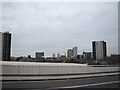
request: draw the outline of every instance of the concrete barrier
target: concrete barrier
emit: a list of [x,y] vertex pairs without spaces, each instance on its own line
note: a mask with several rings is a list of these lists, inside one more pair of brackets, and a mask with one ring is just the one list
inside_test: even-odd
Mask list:
[[101,67],[103,66],[99,67],[96,67],[90,66],[86,64],[81,64],[65,63],[44,63],[28,62],[16,62],[4,61],[0,61],[1,64],[0,65],[2,65],[2,75],[44,75],[48,74],[46,75],[51,74],[71,74],[86,73],[90,73],[105,72],[109,72],[118,71],[118,67]]

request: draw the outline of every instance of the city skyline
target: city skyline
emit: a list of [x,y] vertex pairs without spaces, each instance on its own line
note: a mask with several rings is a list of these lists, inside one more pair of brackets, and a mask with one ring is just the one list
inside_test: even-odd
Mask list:
[[45,52],[45,56],[50,56],[54,53],[56,53],[65,54],[68,49],[73,47],[76,46],[78,47],[78,53],[82,53],[84,51],[82,50],[88,51],[92,51],[92,41],[101,41],[103,40],[107,42],[108,54],[108,55],[113,54],[117,54],[118,52],[118,29],[117,22],[118,18],[117,16],[118,10],[117,2],[109,2],[97,3],[93,2],[89,3],[88,2],[84,3],[69,3],[71,2],[63,3],[41,3],[43,2],[37,3],[29,3],[31,2],[23,3],[9,3],[6,2],[2,3],[3,13],[2,22],[3,20],[3,31],[10,31],[12,34],[12,56],[26,56],[28,55],[35,56],[35,52]]

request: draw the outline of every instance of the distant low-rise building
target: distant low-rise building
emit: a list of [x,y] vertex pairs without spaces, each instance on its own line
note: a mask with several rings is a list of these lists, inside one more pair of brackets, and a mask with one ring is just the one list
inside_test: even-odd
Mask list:
[[112,54],[112,55],[106,58],[107,62],[110,64],[120,64],[120,54]]
[[83,52],[84,58],[88,60],[92,58],[92,52]]
[[66,55],[61,55],[61,58],[66,58]]

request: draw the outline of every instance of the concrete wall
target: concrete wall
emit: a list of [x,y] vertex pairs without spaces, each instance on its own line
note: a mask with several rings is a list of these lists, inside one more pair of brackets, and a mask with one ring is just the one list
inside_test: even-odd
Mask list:
[[68,74],[87,73],[103,72],[105,72],[118,71],[118,67],[93,67],[86,64],[73,64],[69,63],[71,64],[67,63],[35,63],[31,62],[33,63],[29,62],[14,62],[2,61],[2,71],[3,69],[2,74],[5,75],[35,75],[50,74]]

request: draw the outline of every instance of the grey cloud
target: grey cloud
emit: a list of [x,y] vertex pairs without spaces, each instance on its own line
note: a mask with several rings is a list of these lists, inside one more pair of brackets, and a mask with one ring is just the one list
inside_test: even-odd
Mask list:
[[34,52],[37,51],[45,51],[46,55],[50,55],[55,52],[62,53],[64,54],[68,48],[75,46],[78,46],[80,54],[83,50],[86,50],[91,51],[91,44],[92,40],[105,40],[108,44],[109,48],[108,50],[109,54],[116,53],[117,53],[117,32],[118,28],[117,23],[118,18],[117,15],[117,3],[104,3],[106,2],[101,3],[97,3],[93,2],[89,3],[29,3],[31,2],[25,3],[9,3],[5,2],[7,3],[3,3],[2,8],[3,6],[3,18],[2,16],[3,24],[3,30],[9,30],[11,31],[13,35],[12,44],[12,54],[15,55],[26,55],[30,53],[34,56]]

